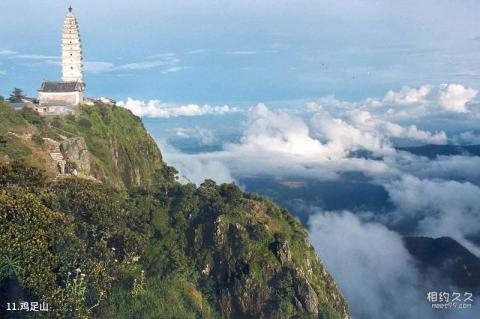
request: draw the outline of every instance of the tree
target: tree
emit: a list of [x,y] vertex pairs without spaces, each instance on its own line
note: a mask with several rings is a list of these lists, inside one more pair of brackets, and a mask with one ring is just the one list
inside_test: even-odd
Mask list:
[[27,97],[23,94],[23,90],[19,88],[14,88],[14,89],[10,95],[9,100],[11,103],[22,102],[22,100],[26,98]]
[[4,102],[5,101],[4,97],[0,95],[0,103]]

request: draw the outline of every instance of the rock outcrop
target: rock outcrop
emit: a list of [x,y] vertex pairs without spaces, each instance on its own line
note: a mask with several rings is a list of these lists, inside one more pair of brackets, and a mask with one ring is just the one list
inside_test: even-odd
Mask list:
[[76,137],[74,138],[70,138],[60,143],[60,150],[64,158],[67,162],[67,165],[72,163],[72,169],[76,169],[78,172],[88,176],[90,173],[90,155],[86,144],[84,139],[80,137]]
[[301,303],[296,306],[305,310],[308,314],[318,315],[319,309],[319,300],[317,294],[310,283],[305,277],[301,275],[301,272],[294,271],[293,279],[295,290],[295,298]]
[[288,241],[282,241],[278,239],[273,243],[272,242],[271,248],[272,250],[280,261],[282,265],[286,264],[292,260],[292,255]]

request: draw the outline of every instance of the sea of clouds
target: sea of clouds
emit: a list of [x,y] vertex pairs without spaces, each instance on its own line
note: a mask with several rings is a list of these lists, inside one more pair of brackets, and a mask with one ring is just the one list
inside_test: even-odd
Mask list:
[[[300,107],[273,109],[262,103],[245,111],[229,106],[220,107],[191,105],[183,106],[168,105],[157,101],[144,102],[130,99],[120,104],[140,116],[159,117],[194,116],[232,112],[247,112],[240,142],[224,142],[221,151],[186,154],[174,148],[164,140],[159,142],[167,162],[177,167],[183,179],[199,183],[208,178],[221,182],[237,181],[241,178],[252,176],[292,177],[325,180],[341,179],[344,172],[361,172],[374,184],[382,186],[387,192],[394,209],[381,215],[366,211],[324,211],[318,207],[303,207],[311,216],[309,222],[311,240],[347,298],[354,318],[472,318],[480,315],[478,307],[470,311],[435,312],[429,309],[424,289],[426,281],[437,279],[421,277],[402,242],[401,225],[412,224],[409,234],[433,237],[450,236],[479,257],[480,248],[468,238],[480,234],[480,157],[467,154],[451,156],[439,156],[433,159],[417,156],[395,148],[398,144],[413,145],[436,144],[470,144],[480,142],[480,104],[476,99],[478,91],[458,84],[430,85],[387,92],[383,98],[370,98],[359,101],[342,101],[330,96],[306,103]],[[216,141],[215,133],[207,128],[181,129],[176,134],[199,135],[207,142]],[[360,150],[369,156],[355,156]]]

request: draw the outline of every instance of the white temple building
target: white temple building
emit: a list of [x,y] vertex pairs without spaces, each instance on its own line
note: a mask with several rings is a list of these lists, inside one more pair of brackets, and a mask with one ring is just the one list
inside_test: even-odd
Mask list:
[[74,112],[74,107],[84,102],[84,94],[85,84],[83,80],[83,60],[79,24],[70,6],[64,21],[62,40],[62,81],[44,81],[39,90],[39,104],[35,109],[42,114],[66,114]]

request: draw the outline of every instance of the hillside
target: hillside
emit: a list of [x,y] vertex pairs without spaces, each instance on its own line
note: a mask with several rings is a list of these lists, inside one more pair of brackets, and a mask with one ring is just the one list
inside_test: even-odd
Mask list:
[[[160,151],[143,127],[141,120],[124,109],[100,105],[82,108],[77,116],[42,118],[30,110],[15,111],[6,104],[0,104],[0,235],[0,304],[15,300],[38,300],[48,302],[52,311],[42,314],[47,318],[348,318],[348,306],[332,278],[316,255],[304,227],[287,212],[266,199],[243,192],[233,184],[218,185],[208,180],[198,186],[191,184],[183,185],[175,180],[176,170],[163,163]],[[58,163],[65,163],[65,171],[59,170]],[[6,313],[12,318],[15,313]]]
[[78,116],[52,117],[46,118],[29,109],[15,111],[6,104],[0,104],[0,143],[4,142],[0,150],[0,158],[7,156],[13,159],[21,159],[30,164],[52,172],[52,164],[48,149],[50,144],[55,141],[60,143],[68,139],[74,142],[73,148],[77,153],[82,152],[82,147],[88,151],[89,159],[88,163],[82,163],[81,159],[74,161],[81,166],[88,164],[85,173],[99,180],[113,185],[119,188],[129,188],[137,186],[146,186],[151,184],[153,173],[164,166],[160,152],[155,142],[146,131],[140,119],[125,109],[103,105],[91,106],[81,106]]

